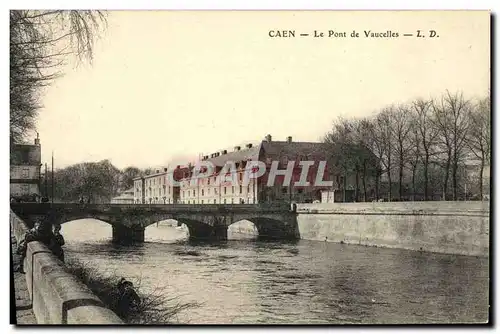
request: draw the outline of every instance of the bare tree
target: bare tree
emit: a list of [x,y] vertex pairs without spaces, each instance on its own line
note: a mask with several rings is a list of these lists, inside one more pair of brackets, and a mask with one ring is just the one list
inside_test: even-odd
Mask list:
[[374,154],[372,150],[374,146],[374,140],[372,136],[373,124],[368,118],[364,118],[356,121],[355,126],[355,134],[357,146],[359,147],[359,162],[361,173],[363,192],[363,201],[367,201],[368,197],[367,190],[367,180],[372,177],[375,177],[376,197],[378,200],[378,190],[380,171],[380,159]]
[[470,116],[471,124],[467,138],[467,145],[476,158],[480,160],[479,184],[480,198],[483,199],[483,177],[485,164],[490,164],[491,148],[491,107],[490,94],[486,97],[478,102]]
[[384,170],[387,174],[388,180],[388,201],[392,201],[392,179],[391,172],[393,168],[393,153],[394,149],[393,138],[393,120],[394,106],[390,106],[383,109],[375,118],[373,136],[376,142],[377,150],[380,154],[380,160]]
[[399,200],[402,200],[403,192],[403,182],[405,165],[407,161],[409,151],[411,150],[411,142],[409,141],[410,129],[410,110],[408,106],[404,105],[399,105],[391,112],[390,116],[392,120],[391,135],[394,141],[394,148],[398,163],[399,171]]
[[416,175],[419,164],[421,164],[421,150],[422,142],[420,133],[417,124],[418,120],[418,116],[415,114],[413,109],[411,107],[410,112],[410,116],[409,125],[410,129],[409,134],[407,139],[408,145],[408,153],[407,160],[411,170],[412,185],[411,200],[414,201],[417,192],[416,185]]
[[332,130],[325,135],[324,142],[329,144],[328,152],[329,158],[329,165],[342,175],[342,185],[337,183],[337,186],[343,190],[343,201],[346,202],[346,194],[347,178],[355,168],[354,153],[352,149],[352,143],[353,125],[352,121],[339,117],[332,125]]
[[62,75],[61,67],[66,61],[68,55],[76,55],[78,60],[92,60],[94,41],[100,26],[106,22],[104,13],[99,11],[29,10],[12,10],[10,14],[10,139],[11,143],[21,142],[27,135],[29,131],[35,130],[37,113],[41,107],[40,98],[43,88],[51,84],[53,80]]
[[437,128],[441,142],[445,149],[446,157],[444,190],[443,190],[445,198],[448,183],[450,166],[452,177],[452,189],[453,201],[458,199],[458,173],[459,162],[463,159],[464,151],[466,144],[465,140],[468,134],[470,119],[469,115],[471,107],[470,101],[466,100],[461,93],[451,94],[448,90],[439,100],[434,103],[435,124]]
[[413,125],[418,133],[418,137],[420,138],[421,148],[419,152],[421,154],[424,176],[424,200],[429,200],[429,166],[431,162],[430,159],[436,154],[435,150],[435,146],[437,142],[438,131],[437,131],[432,118],[433,117],[432,108],[432,101],[422,99],[418,99],[413,102],[412,106],[415,116]]

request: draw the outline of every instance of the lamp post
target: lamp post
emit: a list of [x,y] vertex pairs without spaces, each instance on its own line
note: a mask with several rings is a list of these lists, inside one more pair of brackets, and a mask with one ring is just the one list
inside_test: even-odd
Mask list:
[[54,153],[52,150],[52,178],[51,183],[52,189],[51,193],[52,192],[51,200],[52,206],[54,202]]

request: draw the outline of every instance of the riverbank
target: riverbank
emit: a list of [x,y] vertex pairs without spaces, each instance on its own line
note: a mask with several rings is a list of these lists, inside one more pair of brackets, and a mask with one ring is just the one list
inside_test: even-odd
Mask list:
[[[32,303],[30,298],[25,276],[26,275],[18,272],[13,272],[14,279],[13,283],[14,285],[13,290],[15,297],[16,325],[33,325],[37,324],[33,309]],[[19,264],[20,262],[20,256],[16,254],[17,244],[15,237],[11,234],[11,249],[13,261],[13,268],[11,268],[12,272]]]
[[301,239],[390,248],[396,248],[437,253],[489,257],[489,202],[481,202],[418,202],[364,203],[342,203],[298,204],[297,209],[298,216],[297,221]]

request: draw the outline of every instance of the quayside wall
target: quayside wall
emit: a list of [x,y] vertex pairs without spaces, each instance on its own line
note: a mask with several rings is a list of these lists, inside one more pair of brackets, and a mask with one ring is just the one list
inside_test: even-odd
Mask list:
[[298,215],[297,219],[301,239],[314,240],[373,246],[465,255],[488,257],[489,253],[489,223],[490,213],[489,202],[389,202],[298,204],[297,209]]
[[[28,289],[32,303],[33,310],[38,324],[65,324],[84,325],[89,324],[112,325],[123,324],[122,320],[113,312],[104,306],[100,299],[92,293],[90,289],[75,277],[66,271],[63,263],[53,255],[43,243],[33,241],[28,244],[27,253],[24,263],[24,268]],[[24,222],[11,212],[10,217],[12,230],[18,243],[23,238],[27,228]]]

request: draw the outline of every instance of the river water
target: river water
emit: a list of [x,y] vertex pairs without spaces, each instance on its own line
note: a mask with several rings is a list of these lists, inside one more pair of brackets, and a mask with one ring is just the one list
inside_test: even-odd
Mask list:
[[[140,290],[146,292],[158,289],[182,302],[198,302],[198,306],[182,312],[175,321],[193,324],[259,324],[416,323],[456,323],[485,322],[488,318],[488,259],[482,258],[429,253],[302,240],[295,242],[265,242],[249,239],[212,243],[195,243],[185,240],[187,231],[171,226],[166,222],[146,228],[146,241],[143,245],[129,246],[118,246],[111,243],[112,228],[104,222],[87,219],[65,223],[61,228],[66,241],[66,256],[77,258],[99,268],[103,273],[123,276],[140,285]],[[242,236],[230,230],[229,236]]]

